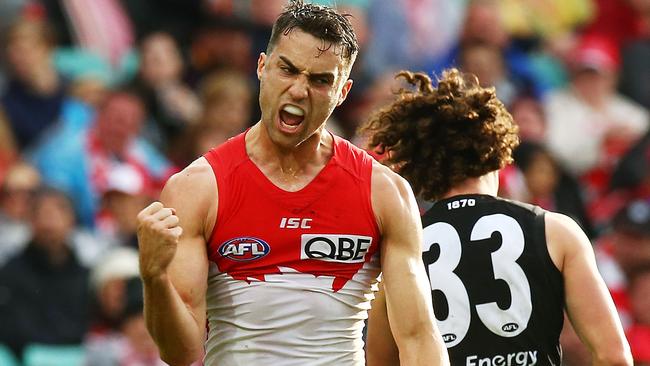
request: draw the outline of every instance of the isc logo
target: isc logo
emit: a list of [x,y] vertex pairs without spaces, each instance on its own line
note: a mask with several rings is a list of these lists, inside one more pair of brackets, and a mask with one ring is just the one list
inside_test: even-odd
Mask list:
[[372,237],[365,236],[349,235],[317,234],[303,234],[301,237],[301,259],[315,259],[333,262],[356,263],[364,262],[366,253],[372,242]]
[[239,238],[231,239],[220,246],[218,252],[224,257],[238,261],[249,261],[261,258],[267,255],[270,251],[270,246],[261,239],[249,237],[241,237]]
[[283,217],[281,220],[280,224],[280,228],[284,228],[293,229],[298,228],[307,229],[311,228],[311,223],[312,219],[306,218],[289,218]]

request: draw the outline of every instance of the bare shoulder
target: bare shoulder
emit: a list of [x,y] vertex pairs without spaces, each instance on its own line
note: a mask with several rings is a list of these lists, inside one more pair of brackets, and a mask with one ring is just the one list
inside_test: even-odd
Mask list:
[[165,194],[175,196],[176,194],[181,195],[187,195],[202,194],[204,190],[213,190],[216,186],[216,181],[214,174],[210,165],[205,158],[201,157],[190,164],[181,171],[171,176],[165,185],[163,192]]
[[181,171],[173,175],[166,183],[160,196],[160,200],[166,207],[170,207],[175,209],[181,221],[185,221],[184,229],[187,230],[186,226],[190,223],[204,223],[196,230],[207,230],[206,224],[211,224],[215,221],[210,218],[216,218],[217,192],[217,183],[212,168],[205,158],[201,157],[190,164]]
[[[372,174],[372,204],[380,229],[384,230],[386,226],[387,221],[395,217],[413,216],[418,214],[417,206],[410,184],[403,178],[389,168],[377,162],[374,162]],[[391,220],[395,222],[400,220]]]
[[389,168],[377,162],[373,162],[372,181],[372,185],[373,197],[376,193],[381,200],[385,199],[389,200],[394,199],[407,199],[413,195],[409,183],[403,178]]
[[548,248],[552,258],[558,268],[562,270],[565,257],[578,253],[593,252],[590,241],[582,229],[575,220],[566,215],[554,212],[547,212],[545,216],[546,235]]
[[552,239],[564,240],[573,239],[579,240],[586,239],[588,244],[589,241],[584,232],[575,220],[566,215],[555,212],[548,211],[545,216],[545,219],[547,238]]

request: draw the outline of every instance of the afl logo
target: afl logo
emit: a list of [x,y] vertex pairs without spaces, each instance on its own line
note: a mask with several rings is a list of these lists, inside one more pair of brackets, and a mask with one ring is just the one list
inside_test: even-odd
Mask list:
[[241,237],[232,239],[224,243],[220,246],[218,251],[223,257],[237,261],[252,261],[266,256],[270,251],[270,246],[264,241],[260,239],[251,237]]
[[452,333],[447,333],[449,334],[444,334],[442,337],[444,342],[447,343],[455,341],[457,338],[457,336],[456,335]]
[[502,326],[502,330],[505,332],[513,332],[517,330],[518,330],[519,326],[515,323],[508,323]]

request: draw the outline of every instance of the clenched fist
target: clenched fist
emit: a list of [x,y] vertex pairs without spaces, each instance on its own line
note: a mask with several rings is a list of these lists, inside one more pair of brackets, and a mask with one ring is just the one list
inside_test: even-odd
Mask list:
[[139,213],[137,217],[138,223],[138,228],[137,232],[140,256],[140,267],[141,275],[143,279],[153,278],[165,274],[168,267],[175,254],[180,237],[182,233],[182,229],[179,225],[179,219],[175,214],[175,209],[166,207],[161,202],[154,202]]

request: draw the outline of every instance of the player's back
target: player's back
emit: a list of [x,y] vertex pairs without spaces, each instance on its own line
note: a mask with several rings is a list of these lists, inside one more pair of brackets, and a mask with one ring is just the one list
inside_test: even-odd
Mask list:
[[538,207],[485,195],[461,195],[438,201],[423,217],[423,258],[430,279],[435,312],[440,330],[449,352],[452,365],[472,366],[561,365],[559,337],[563,322],[564,292],[562,274],[555,266],[548,252],[545,235],[544,211]]

